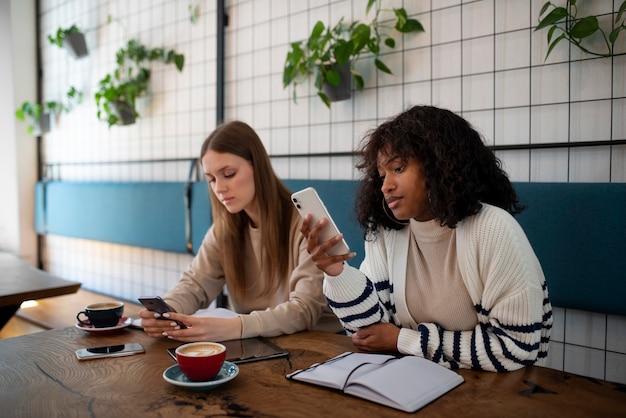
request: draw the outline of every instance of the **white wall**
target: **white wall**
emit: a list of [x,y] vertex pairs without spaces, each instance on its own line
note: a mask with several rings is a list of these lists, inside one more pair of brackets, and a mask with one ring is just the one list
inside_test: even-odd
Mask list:
[[[299,90],[299,104],[292,104],[290,89],[282,90],[282,67],[289,43],[305,37],[316,20],[335,22],[341,14],[349,20],[363,18],[364,0],[233,0],[228,2],[229,25],[226,36],[226,119],[242,119],[256,128],[273,155],[351,151],[366,131],[411,104],[434,104],[459,112],[475,124],[490,145],[540,144],[552,142],[613,141],[626,139],[625,109],[626,105],[625,54],[609,59],[588,57],[562,43],[546,61],[546,33],[532,31],[544,0],[480,0],[472,1],[388,0],[388,7],[403,6],[426,26],[426,34],[403,36],[396,50],[386,52],[384,58],[395,75],[369,74],[365,90],[327,110],[310,90]],[[45,160],[49,163],[106,162],[196,157],[200,144],[215,125],[215,62],[216,28],[215,1],[102,0],[94,3],[81,0],[41,0],[41,15],[45,98],[60,98],[71,84],[86,91],[86,103],[59,120],[59,126],[44,138]],[[191,260],[188,256],[47,235],[44,257],[48,269],[58,275],[83,282],[84,287],[132,300],[142,293],[164,294]],[[557,308],[548,366],[577,373],[626,383],[626,318]],[[136,37],[151,47],[164,46],[186,54],[186,64],[182,75],[171,68],[155,66],[150,98],[145,101],[141,120],[133,126],[108,128],[96,119],[92,96],[98,80],[114,67],[114,53],[128,37]],[[596,147],[542,149],[497,152],[514,181],[626,182],[626,145],[611,145]],[[63,180],[185,180],[188,164],[158,162],[146,164],[63,165],[58,172]],[[272,161],[282,178],[355,178],[350,157],[276,158]],[[89,57],[74,61],[65,51],[48,44],[44,36],[73,23],[88,29]],[[603,22],[611,18],[612,0],[578,2],[582,13],[603,14]],[[199,5],[201,13],[197,25],[190,24],[188,4]],[[110,14],[123,24],[101,25]],[[623,35],[617,52],[625,51]]]
[[37,178],[36,139],[26,133],[26,125],[17,121],[13,112],[26,100],[35,102],[36,96],[36,49],[35,6],[34,1],[0,0],[0,60],[3,64],[0,69],[0,124],[3,128],[0,138],[0,195],[2,199],[0,206],[0,250],[17,254],[35,266],[37,259],[37,239],[33,227],[33,188]]

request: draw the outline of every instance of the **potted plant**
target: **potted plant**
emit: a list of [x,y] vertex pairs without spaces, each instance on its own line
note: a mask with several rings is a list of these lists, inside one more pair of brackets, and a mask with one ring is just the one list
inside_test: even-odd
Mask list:
[[184,56],[172,50],[166,51],[162,48],[149,49],[142,45],[136,40],[132,39],[128,41],[127,46],[117,51],[116,56],[117,67],[113,73],[108,74],[99,81],[98,90],[95,94],[95,99],[98,119],[107,122],[108,126],[130,124],[135,122],[135,118],[139,117],[136,107],[136,99],[147,94],[150,77],[150,70],[147,65],[153,61],[160,61],[167,64],[174,63],[178,71],[182,71],[184,64]]
[[[331,27],[320,21],[316,22],[310,35],[307,40],[292,43],[285,60],[283,75],[283,88],[293,84],[293,99],[296,103],[296,90],[298,85],[306,81],[309,77],[314,76],[314,85],[321,100],[329,107],[331,100],[350,98],[351,79],[359,91],[365,87],[362,75],[355,70],[355,64],[363,54],[370,53],[374,55],[374,64],[377,69],[388,74],[392,73],[386,64],[380,59],[381,43],[390,48],[394,48],[396,43],[390,32],[394,29],[402,33],[414,33],[423,32],[424,28],[417,19],[409,19],[405,8],[389,10],[381,8],[381,0],[367,0],[366,16],[374,6],[375,13],[373,19],[368,23],[356,21],[348,24],[341,18],[337,24]],[[336,87],[347,81],[348,94],[329,90],[329,86]],[[396,20],[393,26],[382,23],[390,19],[381,14],[393,11]]]
[[16,118],[21,121],[25,121],[29,124],[27,129],[27,133],[37,136],[47,132],[51,129],[52,123],[55,117],[62,112],[70,112],[74,104],[79,104],[82,100],[82,93],[73,87],[66,94],[69,100],[67,103],[56,101],[48,101],[41,104],[29,102],[24,102],[15,112]]
[[76,58],[80,58],[88,55],[88,50],[86,45],[85,36],[78,28],[76,25],[73,25],[66,29],[58,28],[55,36],[48,35],[48,39],[51,44],[56,45],[61,48],[66,47],[72,56]]
[[[567,0],[565,7],[558,6],[549,1],[544,4],[539,13],[539,23],[535,31],[549,27],[547,38],[549,47],[545,58],[547,58],[557,44],[564,39],[584,52],[598,57],[608,57],[613,55],[613,47],[621,31],[626,30],[626,19],[624,13],[626,9],[626,0],[621,3],[608,36],[600,24],[597,16],[591,15],[578,18],[577,0]],[[606,48],[602,51],[592,49],[584,42],[595,34],[601,35]],[[561,34],[555,37],[557,33]]]

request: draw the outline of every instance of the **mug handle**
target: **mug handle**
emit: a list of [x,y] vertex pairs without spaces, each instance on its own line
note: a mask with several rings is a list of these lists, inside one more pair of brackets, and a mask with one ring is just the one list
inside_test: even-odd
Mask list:
[[80,319],[81,314],[87,316],[87,315],[85,311],[80,311],[76,316],[76,318],[80,324],[88,326],[91,326],[91,324],[88,320],[86,321]]

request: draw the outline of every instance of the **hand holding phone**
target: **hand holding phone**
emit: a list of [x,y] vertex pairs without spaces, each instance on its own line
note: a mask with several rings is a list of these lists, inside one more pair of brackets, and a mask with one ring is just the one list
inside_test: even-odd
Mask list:
[[[312,227],[314,226],[323,218],[327,218],[328,222],[321,231],[319,235],[319,239],[320,243],[325,242],[339,234],[340,232],[321,199],[314,188],[309,187],[292,194],[292,201],[300,214],[304,218],[307,214],[311,214]],[[346,242],[343,238],[340,242],[327,251],[327,255],[340,255],[349,253],[350,251]]]
[[[175,310],[168,305],[160,296],[142,296],[137,299],[150,311],[156,312],[161,314],[160,320],[169,320],[171,319],[162,317],[163,314],[169,312],[175,312]],[[188,328],[180,321],[175,321],[182,330]]]

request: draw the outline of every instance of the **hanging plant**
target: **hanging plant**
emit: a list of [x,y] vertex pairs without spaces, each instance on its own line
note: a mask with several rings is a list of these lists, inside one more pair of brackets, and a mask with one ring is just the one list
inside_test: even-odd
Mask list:
[[14,112],[17,119],[28,123],[27,132],[33,135],[38,136],[49,131],[55,117],[64,112],[69,113],[73,108],[73,106],[82,102],[83,94],[72,86],[67,93],[68,102],[56,101],[49,101],[42,103],[25,102]]
[[154,61],[158,61],[168,64],[173,63],[180,73],[184,67],[184,56],[172,50],[166,51],[162,48],[149,49],[134,39],[128,41],[127,46],[117,51],[116,56],[117,67],[112,73],[108,74],[99,81],[99,87],[94,97],[97,107],[97,115],[98,119],[107,123],[109,127],[116,125],[125,125],[134,122],[139,115],[136,109],[136,99],[147,94],[150,77],[150,71],[149,64]]
[[[417,19],[409,19],[406,10],[402,8],[390,10],[381,8],[382,0],[369,0],[366,7],[366,16],[374,6],[374,18],[368,23],[359,22],[345,23],[342,17],[335,26],[326,25],[320,21],[315,24],[308,40],[292,43],[285,60],[283,75],[283,88],[293,84],[293,99],[296,103],[296,87],[311,77],[315,77],[314,84],[320,99],[330,108],[331,99],[325,89],[326,85],[336,87],[343,83],[347,82],[348,94],[351,89],[350,77],[359,91],[365,87],[362,75],[355,70],[355,65],[362,55],[370,53],[374,55],[374,64],[377,70],[390,74],[393,73],[380,57],[382,44],[392,49],[397,44],[391,33],[393,29],[401,33],[417,33],[425,31],[422,25]],[[390,16],[383,16],[382,12],[393,12],[395,19],[393,26],[382,23],[390,20]],[[341,99],[350,98],[344,93],[338,93]],[[342,77],[341,70],[346,71],[345,66],[349,67]]]
[[[539,13],[539,23],[535,31],[548,28],[547,39],[549,47],[545,58],[547,59],[551,52],[561,41],[566,40],[584,52],[595,56],[608,57],[614,54],[614,46],[620,33],[626,29],[626,24],[624,12],[626,11],[626,0],[621,3],[608,36],[605,30],[601,27],[597,16],[591,15],[578,18],[577,0],[567,0],[565,7],[558,6],[549,1],[544,4]],[[601,34],[605,48],[601,51],[592,49],[585,43],[591,36]]]
[[51,44],[56,45],[61,48],[66,48],[74,58],[80,58],[88,55],[88,51],[84,34],[75,24],[70,27],[65,29],[59,27],[55,35],[56,36],[48,35],[48,39]]

